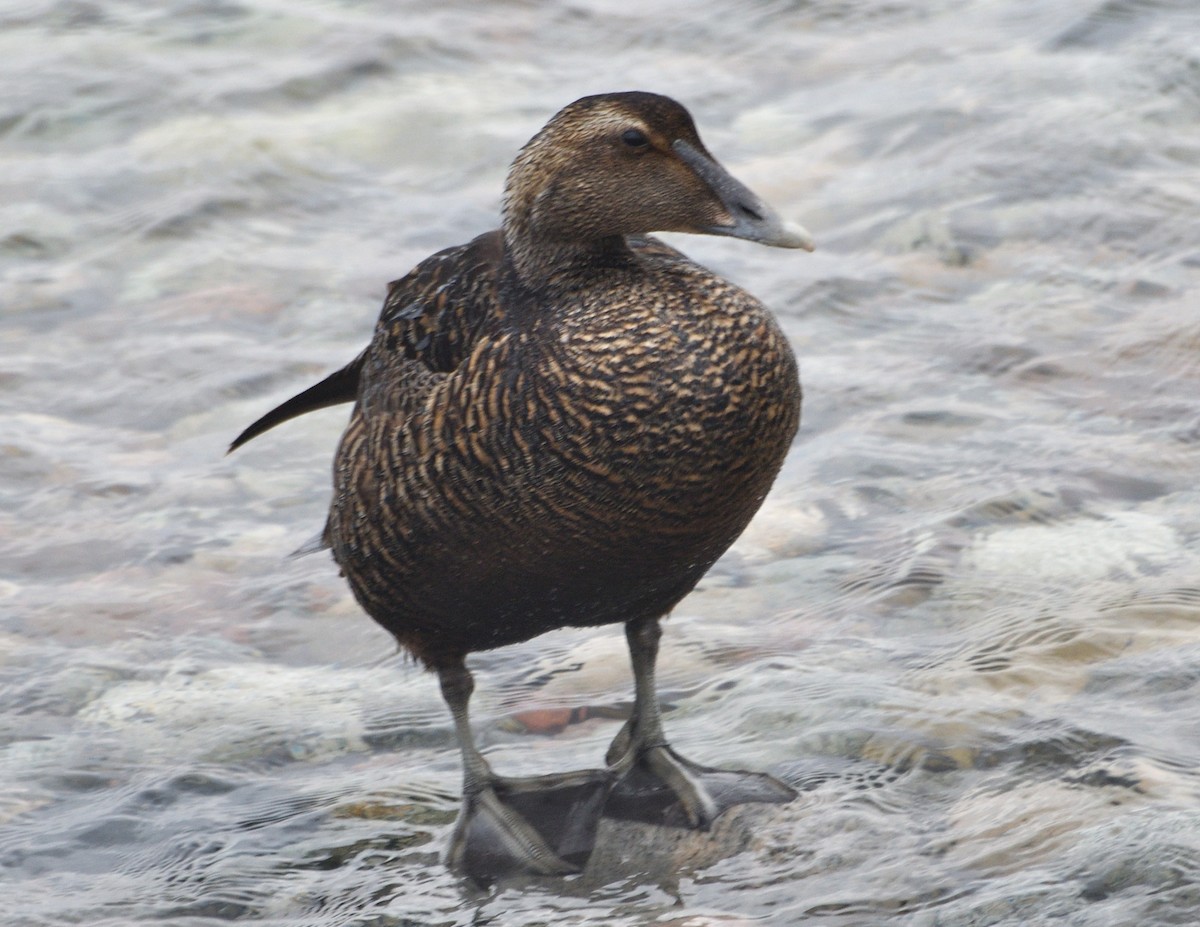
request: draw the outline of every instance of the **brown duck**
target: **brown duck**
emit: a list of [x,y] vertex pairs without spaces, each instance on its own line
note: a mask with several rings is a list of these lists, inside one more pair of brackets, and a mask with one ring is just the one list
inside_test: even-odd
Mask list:
[[[587,860],[600,814],[705,828],[727,807],[745,801],[788,801],[793,792],[768,775],[707,769],[678,756],[664,738],[653,678],[662,619],[740,535],[770,489],[798,425],[801,395],[795,360],[784,335],[760,301],[646,234],[667,231],[733,236],[779,247],[813,249],[808,233],[778,216],[712,159],[685,108],[666,97],[633,91],[585,97],[562,109],[519,153],[506,180],[502,228],[433,255],[391,286],[371,343],[353,363],[264,416],[234,440],[231,449],[294,415],[347,401],[356,404],[335,459],[333,500],[323,536],[361,606],[438,676],[461,742],[465,800],[449,850],[449,864],[483,880],[513,869],[566,874]],[[465,655],[526,640],[554,628],[625,623],[635,681],[634,712],[607,752],[607,768],[525,779],[498,777],[475,746],[466,714],[473,683]]]

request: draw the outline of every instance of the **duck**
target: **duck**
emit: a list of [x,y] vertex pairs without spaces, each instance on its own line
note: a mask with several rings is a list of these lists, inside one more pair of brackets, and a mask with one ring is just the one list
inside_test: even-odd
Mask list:
[[[756,298],[652,235],[663,231],[732,237],[780,248],[814,250],[810,233],[782,217],[728,172],[706,148],[686,107],[664,95],[634,91],[585,96],[564,107],[519,151],[506,176],[500,228],[434,254],[390,285],[369,345],[350,363],[255,421],[232,442],[230,451],[298,414],[351,403],[349,422],[334,455],[332,500],[319,545],[329,548],[360,607],[439,680],[462,753],[462,806],[446,852],[449,866],[483,882],[514,872],[564,876],[586,866],[602,816],[703,830],[735,803],[791,801],[796,792],[769,774],[706,767],[680,756],[666,739],[655,680],[662,621],[741,534],[771,488],[798,429],[802,396],[796,358],[774,315]],[[519,778],[496,774],[476,744],[467,712],[474,687],[468,655],[523,642],[555,629],[623,624],[635,683],[632,710],[598,768]]]

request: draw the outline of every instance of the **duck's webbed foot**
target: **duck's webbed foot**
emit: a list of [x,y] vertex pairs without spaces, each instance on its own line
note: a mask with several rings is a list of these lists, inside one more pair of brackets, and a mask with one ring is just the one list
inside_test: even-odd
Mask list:
[[680,756],[667,744],[637,749],[637,754],[623,765],[627,767],[613,788],[604,811],[605,816],[651,824],[707,830],[722,813],[734,805],[756,802],[787,803],[797,795],[793,789],[768,774],[705,767]]
[[447,859],[449,867],[485,884],[506,875],[524,872],[539,875],[564,875],[578,872],[585,865],[593,849],[599,822],[613,779],[607,770],[585,770],[561,774],[526,778],[489,777],[485,783],[464,793],[462,806],[451,841]]
[[586,770],[526,778],[498,777],[475,746],[468,721],[467,706],[475,684],[461,656],[437,666],[443,694],[453,716],[462,752],[464,773],[463,802],[446,857],[448,866],[485,885],[509,874],[564,875],[577,872],[585,865],[593,849],[604,804],[615,777],[610,769]]
[[734,805],[754,802],[787,803],[797,795],[795,791],[770,775],[736,770],[722,770],[702,766],[680,756],[665,742],[654,680],[660,628],[657,620],[638,620],[626,626],[635,681],[635,701],[633,714],[614,740],[605,759],[617,779],[604,812],[606,816],[652,824],[661,824],[707,830],[721,813]]

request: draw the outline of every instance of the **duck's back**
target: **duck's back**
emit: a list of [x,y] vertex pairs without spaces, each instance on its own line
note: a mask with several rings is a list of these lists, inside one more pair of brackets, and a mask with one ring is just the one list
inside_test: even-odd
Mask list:
[[547,298],[525,292],[506,269],[498,233],[431,258],[394,286],[363,362],[358,402],[339,450],[327,538],[358,599],[370,614],[422,659],[501,646],[562,626],[608,623],[664,614],[688,592],[745,527],[774,480],[798,424],[800,393],[794,358],[776,323],[756,299],[652,239],[634,242],[635,247]]

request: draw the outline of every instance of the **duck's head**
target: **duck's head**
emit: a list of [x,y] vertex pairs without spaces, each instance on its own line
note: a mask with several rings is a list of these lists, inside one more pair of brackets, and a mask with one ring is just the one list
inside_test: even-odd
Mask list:
[[521,151],[510,169],[505,194],[505,233],[511,247],[534,241],[583,244],[653,232],[684,232],[737,237],[777,247],[813,249],[812,237],[799,225],[786,221],[721,166],[703,146],[688,110],[670,98],[643,91],[587,96],[563,108]]

